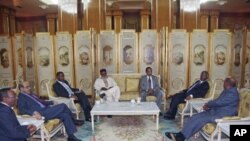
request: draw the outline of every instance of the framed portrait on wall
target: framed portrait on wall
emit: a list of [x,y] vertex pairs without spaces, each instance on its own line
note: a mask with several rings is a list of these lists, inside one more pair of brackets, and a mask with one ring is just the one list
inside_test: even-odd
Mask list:
[[48,96],[46,86],[45,84],[49,81],[53,79],[55,79],[55,73],[54,60],[53,41],[53,37],[47,32],[39,32],[41,33],[36,33],[35,40],[35,51],[36,57],[35,61],[36,67],[36,75],[37,85],[38,91],[40,96]]
[[100,68],[105,68],[108,72],[109,73],[117,73],[117,65],[118,61],[117,56],[117,36],[115,32],[116,31],[110,30],[100,31],[98,38],[98,50],[97,48],[98,56],[98,60],[97,62],[98,66],[98,70],[102,69]]
[[24,62],[24,55],[25,51],[24,53],[23,42],[23,35],[21,34],[15,34],[13,38],[13,52],[14,58],[13,56],[14,60],[14,76],[16,81],[19,81],[24,80],[24,69],[23,71],[25,63]]
[[[23,53],[24,57],[24,61],[25,59],[24,64],[25,80],[30,82],[32,87],[36,85],[35,80],[36,79],[35,76],[35,68],[34,61],[35,63],[34,54],[34,40],[33,35],[29,33],[25,33],[24,35],[23,33],[23,39],[24,55]],[[37,87],[35,87],[37,93]]]
[[119,35],[119,73],[137,73],[138,71],[138,37],[137,33],[133,30],[122,30]]
[[244,87],[246,88],[250,88],[250,30],[248,30],[246,36],[247,36],[246,39],[246,44],[245,59],[245,63],[244,61],[245,65],[245,72],[244,76],[245,74],[244,79],[245,79],[244,82]]
[[168,55],[168,81],[169,79],[168,86],[168,94],[170,95],[174,94],[183,89],[187,87],[188,81],[188,66],[189,46],[189,34],[185,31],[187,30],[172,30],[172,31],[169,35]]
[[91,95],[93,90],[92,89],[93,83],[94,69],[93,52],[93,48],[91,44],[91,32],[90,30],[86,31],[88,30],[84,31],[77,31],[75,35],[74,36],[74,59],[75,65],[76,87],[78,88],[82,88],[87,95]]
[[224,80],[227,76],[231,74],[230,70],[231,68],[231,48],[231,37],[232,37],[231,33],[227,30],[216,30],[212,33],[211,38],[210,58],[210,78],[212,81],[217,83],[215,95],[218,96],[223,88],[223,84]]
[[72,87],[74,87],[75,86],[74,79],[73,54],[72,39],[72,35],[67,32],[57,32],[55,38],[55,46],[54,50],[55,52],[55,56],[56,72],[60,71],[64,72],[65,76],[65,79],[69,82],[70,82]]
[[189,66],[190,66],[189,77],[189,85],[193,84],[196,81],[200,79],[200,75],[202,71],[209,71],[209,33],[205,30],[194,30],[190,35],[190,56],[189,54],[190,59]]
[[139,35],[139,40],[140,44],[139,47],[139,57],[140,55],[139,62],[139,72],[143,74],[145,73],[145,69],[148,67],[151,67],[153,70],[153,74],[159,75],[159,54],[158,39],[158,35],[156,30],[143,30]]
[[11,86],[11,87],[15,86],[14,79],[14,74],[13,69],[14,71],[13,64],[13,58],[11,44],[11,40],[9,36],[7,35],[1,35],[0,38],[0,86],[4,87],[5,86]]

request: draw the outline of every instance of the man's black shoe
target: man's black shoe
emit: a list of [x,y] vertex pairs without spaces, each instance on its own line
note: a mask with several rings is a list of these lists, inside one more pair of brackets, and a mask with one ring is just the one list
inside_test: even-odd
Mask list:
[[106,117],[111,118],[112,118],[112,115],[109,115]]
[[162,116],[163,115],[161,111],[159,114],[159,116]]
[[73,121],[75,125],[80,126],[84,124],[84,120],[75,120],[77,119],[73,120]]
[[178,133],[174,133],[166,132],[165,135],[170,139],[178,141],[184,141],[185,139],[184,135],[180,132]]
[[175,118],[175,117],[168,114],[165,114],[163,118],[166,120],[174,120]]
[[102,98],[103,100],[103,97],[107,96],[105,95],[107,94],[103,93],[99,95],[101,99]]
[[68,137],[68,141],[83,141],[79,139],[73,135],[71,135]]

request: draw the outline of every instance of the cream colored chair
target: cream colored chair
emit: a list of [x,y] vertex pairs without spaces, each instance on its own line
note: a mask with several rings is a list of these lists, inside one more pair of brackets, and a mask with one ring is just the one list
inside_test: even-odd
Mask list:
[[[241,89],[239,93],[240,93],[240,101],[238,109],[238,116],[230,117],[225,117],[221,119],[217,119],[216,121],[217,123],[221,122],[225,122],[229,123],[246,120],[250,120],[250,106],[249,108],[250,102],[250,89],[242,88],[244,89]],[[218,128],[216,123],[209,123],[204,126],[200,132],[200,133],[206,140],[213,141],[218,132]]]
[[183,127],[184,121],[184,117],[186,116],[190,116],[193,114],[189,112],[191,111],[190,103],[199,102],[203,101],[204,103],[204,104],[210,100],[214,99],[214,96],[216,87],[216,83],[215,82],[212,86],[210,81],[209,80],[209,84],[210,88],[205,96],[205,98],[194,98],[186,101],[186,103],[179,104],[178,107],[178,114],[182,115],[181,116],[181,127]]
[[76,118],[79,119],[79,115],[82,109],[81,108],[80,104],[76,103],[74,103],[74,99],[72,98],[58,97],[55,93],[53,89],[53,85],[55,82],[54,78],[53,80],[51,80],[46,83],[46,87],[49,99],[56,102],[57,103],[63,103],[67,105],[72,112],[72,113],[76,114]]

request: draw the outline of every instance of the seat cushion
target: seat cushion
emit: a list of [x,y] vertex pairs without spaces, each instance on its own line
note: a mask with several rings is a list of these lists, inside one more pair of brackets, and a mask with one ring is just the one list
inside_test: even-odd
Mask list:
[[139,78],[126,78],[126,92],[138,92],[139,90]]
[[185,103],[182,103],[178,105],[178,109],[181,111],[184,109],[185,105]]
[[209,123],[207,124],[202,128],[204,132],[205,132],[210,135],[213,133],[216,127],[216,124],[214,123]]
[[50,132],[51,131],[60,124],[61,121],[58,119],[51,119],[53,120],[48,120],[44,125],[46,129]]

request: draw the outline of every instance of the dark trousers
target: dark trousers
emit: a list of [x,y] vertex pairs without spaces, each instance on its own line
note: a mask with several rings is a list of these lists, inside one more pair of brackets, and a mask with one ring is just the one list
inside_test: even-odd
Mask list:
[[91,107],[87,97],[84,92],[80,92],[73,94],[76,95],[78,99],[79,100],[75,100],[75,103],[79,103],[84,111],[85,119],[88,119],[92,117],[90,115]]
[[73,119],[73,115],[69,108],[68,109],[67,105],[63,104],[60,104],[56,105],[49,107],[44,108],[38,112],[42,113],[40,114],[45,117],[45,120],[48,120],[57,118],[61,120],[62,120],[63,123],[65,127],[66,131],[68,135],[75,133],[77,130],[74,124]]
[[186,94],[183,92],[181,92],[176,94],[172,97],[168,112],[166,113],[168,116],[175,117],[176,114],[178,109],[178,105],[181,103],[185,103]]

